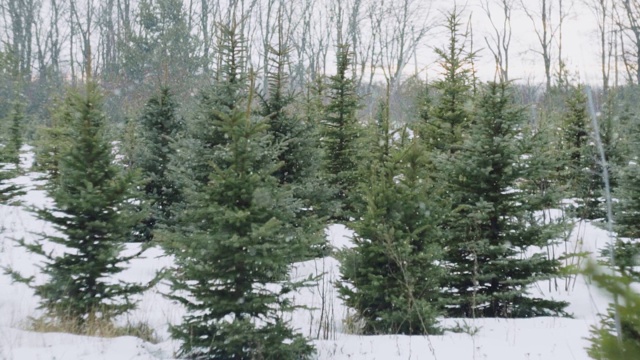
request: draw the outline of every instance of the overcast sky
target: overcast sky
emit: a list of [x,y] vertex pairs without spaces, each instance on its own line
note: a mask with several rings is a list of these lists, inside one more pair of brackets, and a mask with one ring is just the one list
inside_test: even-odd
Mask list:
[[[563,58],[570,72],[584,82],[600,84],[601,80],[599,60],[599,46],[597,38],[597,23],[591,11],[579,0],[573,0],[574,4],[563,24]],[[520,8],[513,12],[513,31],[510,60],[510,78],[536,82],[544,82],[544,69],[541,55],[537,54],[532,50],[539,50],[540,46],[531,21]],[[483,80],[492,80],[494,76],[495,64],[492,54],[487,48],[484,38],[491,28],[488,18],[480,6],[481,0],[467,0],[464,9],[465,16],[471,15],[475,41],[474,48],[485,48],[479,53],[478,66],[478,75]],[[433,52],[433,46],[444,46],[447,38],[437,33],[443,29],[437,29],[425,42],[418,55],[418,65],[420,69],[426,67],[430,77],[436,74],[437,68],[434,64],[436,58]],[[453,6],[453,0],[436,0],[431,16],[441,22],[443,9],[450,10]],[[557,44],[554,44],[552,51],[554,69],[557,64]],[[493,12],[496,21],[500,24],[501,16],[500,9],[496,8]],[[529,4],[537,4],[539,0],[524,0]],[[416,64],[410,64],[407,70],[414,70]],[[557,15],[553,15],[552,22],[557,23]],[[458,7],[462,8],[463,1],[458,1]],[[558,0],[549,0],[556,6]],[[564,0],[564,4],[569,4],[570,0]]]

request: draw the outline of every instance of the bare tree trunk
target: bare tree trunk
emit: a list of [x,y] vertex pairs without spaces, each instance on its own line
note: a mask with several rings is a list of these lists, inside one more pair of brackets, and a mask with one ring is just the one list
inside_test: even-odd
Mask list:
[[511,20],[514,0],[500,0],[496,1],[501,8],[503,16],[500,29],[494,19],[491,12],[491,5],[489,0],[484,0],[481,5],[491,24],[493,33],[489,38],[485,36],[485,41],[495,60],[496,64],[496,73],[502,81],[509,81],[509,56],[512,33]]
[[637,84],[640,84],[640,3],[636,0],[621,0],[626,17],[625,16],[626,24],[621,21],[619,22],[620,29],[632,43],[633,49],[628,51],[623,51],[622,55],[628,72],[633,72],[633,75],[629,77]]
[[12,74],[16,79],[20,78],[27,81],[31,80],[32,62],[32,51],[34,38],[33,34],[37,11],[41,7],[41,2],[37,0],[5,0],[1,6],[5,22],[11,25],[6,26],[7,38],[7,51],[12,57],[13,62]]
[[[596,19],[598,28],[599,51],[600,65],[603,92],[606,93],[609,87],[611,66],[612,50],[615,39],[615,35],[611,28],[611,23],[610,23],[612,11],[608,10],[614,5],[610,0],[584,0],[585,5],[588,6]],[[610,40],[607,41],[608,36]]]
[[551,66],[552,60],[551,48],[557,32],[558,30],[558,25],[553,26],[551,17],[552,11],[552,0],[542,0],[537,11],[532,10],[530,1],[525,4],[525,0],[520,0],[523,9],[526,15],[531,21],[534,27],[534,31],[541,49],[533,51],[541,55],[544,65],[545,78],[547,91],[551,90],[552,82],[552,70]]

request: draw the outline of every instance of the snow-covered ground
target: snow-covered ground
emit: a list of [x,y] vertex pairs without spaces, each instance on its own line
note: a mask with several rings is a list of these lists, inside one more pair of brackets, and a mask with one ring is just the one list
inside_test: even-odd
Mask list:
[[[304,334],[314,339],[318,352],[318,359],[381,360],[401,359],[405,360],[436,359],[440,360],[479,359],[504,360],[529,359],[561,360],[574,359],[588,359],[585,349],[590,326],[597,322],[597,313],[605,310],[609,299],[580,277],[554,282],[541,282],[531,291],[571,302],[569,310],[576,318],[490,319],[443,319],[443,325],[468,329],[468,333],[447,333],[441,336],[362,336],[345,334],[344,324],[348,312],[331,284],[339,277],[338,262],[331,257],[297,264],[291,273],[295,277],[306,277],[310,274],[324,274],[317,286],[305,289],[296,295],[296,303],[309,306],[311,310],[297,310],[292,317],[292,323]],[[25,324],[30,316],[38,316],[37,299],[29,288],[22,284],[12,284],[8,275],[0,274],[0,360],[139,359],[173,359],[179,344],[169,338],[166,325],[178,323],[184,313],[180,306],[164,298],[161,293],[168,291],[167,284],[160,284],[146,293],[140,300],[138,309],[119,322],[145,322],[155,330],[161,341],[157,344],[151,344],[134,337],[102,338],[56,333],[41,333],[25,331]],[[0,206],[0,265],[9,266],[27,276],[38,274],[38,258],[14,244],[13,238],[23,238],[29,241],[38,238],[38,233],[53,231],[49,225],[40,221],[21,207]],[[606,232],[587,223],[581,223],[575,227],[569,243],[555,249],[556,257],[565,251],[587,250],[592,252],[608,243]],[[132,262],[121,278],[132,281],[144,281],[152,278],[157,271],[171,264],[171,259],[156,248],[150,248],[143,257]],[[48,202],[44,192],[37,189],[39,174],[32,173],[15,179],[16,183],[24,184],[29,192],[21,198],[23,205],[46,206]],[[350,246],[350,230],[341,225],[334,225],[327,228],[326,235],[336,247]],[[130,245],[126,251],[135,251],[138,245]],[[25,164],[31,160],[26,155]]]

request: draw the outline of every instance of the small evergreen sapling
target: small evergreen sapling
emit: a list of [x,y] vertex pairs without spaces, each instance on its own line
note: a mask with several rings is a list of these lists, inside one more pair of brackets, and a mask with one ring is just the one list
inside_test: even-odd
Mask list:
[[0,204],[5,205],[9,204],[16,196],[24,194],[24,192],[20,186],[13,184],[9,184],[8,181],[12,179],[16,176],[16,171],[12,169],[6,169],[6,164],[0,162]]

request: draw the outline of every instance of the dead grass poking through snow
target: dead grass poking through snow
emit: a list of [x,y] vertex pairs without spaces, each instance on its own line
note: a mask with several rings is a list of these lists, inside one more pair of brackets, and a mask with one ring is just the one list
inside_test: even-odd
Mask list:
[[54,318],[47,316],[43,316],[38,318],[30,318],[24,326],[25,330],[40,332],[52,332],[69,333],[79,335],[92,336],[108,338],[112,338],[124,336],[130,336],[137,337],[147,342],[155,344],[160,342],[154,330],[145,322],[129,323],[123,326],[116,325],[111,321],[104,319],[97,319],[89,320],[82,324],[73,319],[64,319]]

